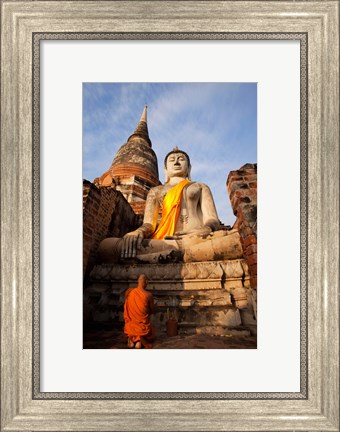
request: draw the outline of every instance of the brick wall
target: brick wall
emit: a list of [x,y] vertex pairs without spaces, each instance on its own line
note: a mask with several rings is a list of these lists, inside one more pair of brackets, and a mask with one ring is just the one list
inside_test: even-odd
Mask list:
[[244,256],[248,264],[250,276],[250,284],[253,289],[257,289],[257,164],[246,164],[238,170],[230,171],[227,181],[227,187],[233,211],[237,219],[235,225],[238,229],[240,233]]
[[97,250],[100,242],[107,237],[120,237],[128,232],[137,228],[141,223],[140,219],[133,211],[128,203],[120,192],[110,187],[97,187],[91,182],[84,180],[83,183],[83,273],[84,277],[88,274],[95,262]]
[[130,203],[130,205],[134,212],[141,217],[141,221],[143,221],[143,216],[145,211],[145,207],[146,201],[134,201]]

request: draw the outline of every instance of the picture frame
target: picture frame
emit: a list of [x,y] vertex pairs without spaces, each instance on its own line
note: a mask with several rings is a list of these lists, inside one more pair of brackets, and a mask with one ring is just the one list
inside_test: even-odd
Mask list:
[[[339,430],[339,194],[339,1],[211,1],[207,2],[167,1],[107,1],[97,2],[81,1],[2,1],[1,87],[1,201],[1,431],[26,430],[32,431],[53,430],[117,430],[268,430],[306,430],[335,431]],[[89,393],[64,395],[52,394],[48,397],[39,397],[35,389],[39,382],[39,370],[34,365],[34,357],[39,352],[38,339],[33,337],[34,323],[39,321],[38,308],[34,308],[34,287],[39,285],[39,274],[33,270],[39,251],[35,238],[34,210],[39,204],[39,197],[34,193],[33,172],[39,162],[33,153],[32,136],[39,136],[39,118],[33,118],[34,109],[32,66],[34,62],[34,34],[52,33],[65,39],[65,35],[97,34],[104,38],[106,33],[129,34],[138,39],[138,34],[146,32],[165,35],[189,33],[196,34],[243,33],[256,34],[260,40],[273,33],[305,34],[307,42],[308,86],[306,107],[308,128],[307,207],[307,339],[307,386],[295,399],[278,393],[267,398],[260,393],[248,398],[238,393],[222,399],[188,399],[179,395],[171,400],[154,397],[109,399]]]

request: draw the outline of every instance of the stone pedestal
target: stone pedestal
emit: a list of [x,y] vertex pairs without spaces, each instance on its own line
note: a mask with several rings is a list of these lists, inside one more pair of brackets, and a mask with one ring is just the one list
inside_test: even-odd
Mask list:
[[115,265],[103,264],[95,266],[91,274],[91,285],[85,289],[84,298],[84,319],[100,321],[117,320],[123,322],[124,293],[127,288],[136,286],[138,277],[142,272],[149,278],[148,288],[154,296],[156,311],[152,318],[153,325],[158,329],[164,330],[166,322],[169,316],[177,318],[180,332],[209,332],[214,328],[233,329],[242,326],[241,316],[237,304],[237,297],[242,289],[246,298],[250,289],[247,263],[242,259],[235,260],[188,263],[156,264],[133,264]]

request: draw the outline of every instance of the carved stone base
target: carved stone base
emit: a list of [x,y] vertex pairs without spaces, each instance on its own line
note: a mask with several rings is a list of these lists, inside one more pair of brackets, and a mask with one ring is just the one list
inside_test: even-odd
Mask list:
[[155,264],[127,264],[123,265],[103,264],[95,266],[91,274],[92,284],[85,289],[84,296],[84,319],[99,321],[117,320],[123,322],[124,293],[127,288],[136,286],[138,277],[142,272],[149,278],[148,288],[154,296],[156,311],[152,318],[153,324],[157,329],[164,329],[169,316],[176,317],[179,324],[179,329],[219,326],[225,328],[234,328],[242,325],[240,313],[237,307],[237,294],[234,299],[233,292],[238,293],[244,289],[246,299],[249,288],[248,266],[243,259],[236,260],[189,263]]
[[147,264],[102,264],[95,266],[91,273],[91,281],[110,281],[113,289],[118,289],[136,286],[137,280],[140,274],[144,273],[149,279],[148,289],[153,290],[172,290],[213,289],[225,288],[229,291],[235,288],[243,287],[248,288],[249,283],[248,267],[244,259],[237,259],[225,261],[212,261],[189,263]]

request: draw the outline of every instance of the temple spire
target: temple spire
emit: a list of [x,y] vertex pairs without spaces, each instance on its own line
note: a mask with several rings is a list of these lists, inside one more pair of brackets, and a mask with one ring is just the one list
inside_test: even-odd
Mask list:
[[149,137],[147,123],[147,105],[145,105],[140,119],[134,132],[128,139],[128,142],[135,137],[139,137],[143,139],[147,142],[150,147],[152,146],[151,141]]
[[143,122],[147,123],[147,105],[145,104],[140,120],[140,122],[145,121]]
[[95,185],[99,187],[111,187],[122,193],[133,209],[135,213],[139,215],[144,213],[146,198],[150,188],[160,185],[158,170],[157,156],[151,147],[151,142],[148,134],[147,121],[147,107],[145,106],[136,128],[134,132],[124,144],[120,147],[113,160],[111,165],[107,171],[99,177],[94,180]]

